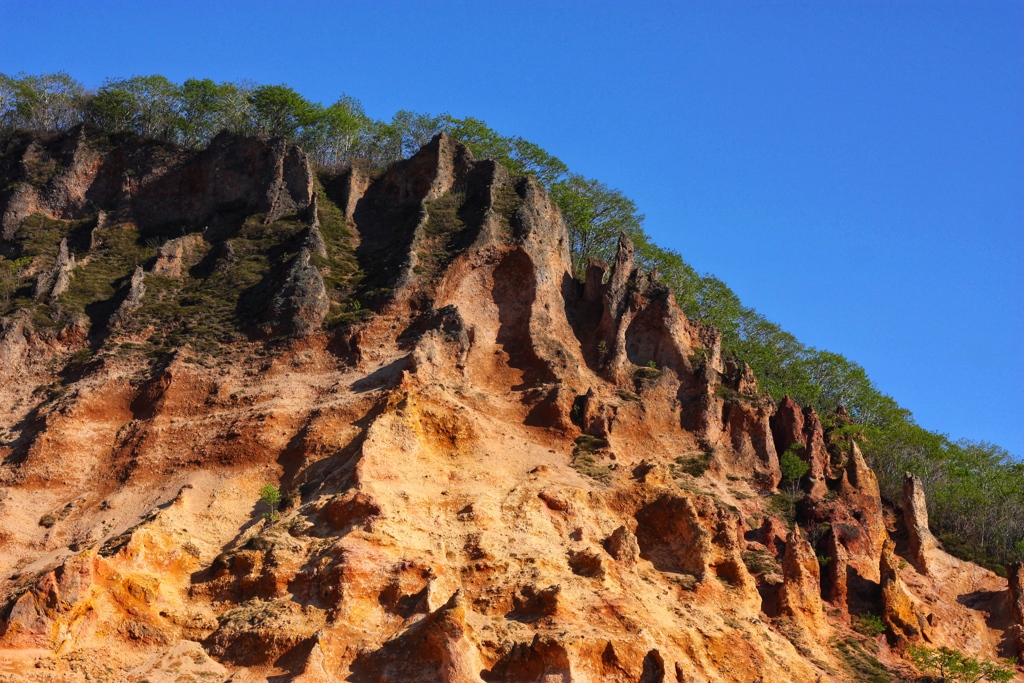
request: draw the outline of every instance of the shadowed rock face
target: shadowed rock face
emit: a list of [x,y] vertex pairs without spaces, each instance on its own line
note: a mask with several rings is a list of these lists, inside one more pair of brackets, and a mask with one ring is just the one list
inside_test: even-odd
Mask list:
[[[635,265],[633,244],[623,235],[613,264],[591,261],[585,283],[571,277],[567,234],[557,208],[534,178],[515,176],[444,135],[387,169],[313,173],[298,147],[223,135],[201,153],[79,130],[60,138],[17,137],[0,155],[1,254],[31,256],[16,306],[0,316],[0,670],[47,681],[164,679],[179,674],[210,681],[543,681],[856,681],[842,655],[827,644],[852,638],[848,609],[882,614],[895,648],[877,656],[895,668],[899,648],[919,638],[993,656],[1000,637],[962,594],[1002,595],[1007,582],[931,547],[928,576],[905,569],[889,537],[877,480],[855,443],[832,438],[813,409],[765,395],[748,365],[722,356],[720,334],[681,313],[669,288]],[[811,466],[793,530],[778,496],[779,455],[796,443]],[[258,499],[266,482],[284,494],[274,508]],[[920,605],[951,623],[927,628]],[[927,528],[912,504],[907,527]]]
[[[65,136],[52,139],[14,139],[6,151],[5,197],[1,195],[3,240],[11,240],[23,219],[37,212],[56,219],[81,219],[99,210],[129,218],[143,228],[158,229],[164,226],[185,224],[198,227],[220,214],[265,214],[268,222],[286,214],[304,211],[311,201],[313,177],[302,150],[282,140],[267,142],[221,134],[203,152],[192,154],[153,142],[136,141],[114,146],[106,139],[82,127]],[[50,172],[42,176],[31,169],[46,167]]]
[[1014,638],[1018,660],[1024,665],[1024,565],[1018,562],[1007,565],[1008,589],[1011,616],[1014,622],[1010,632]]

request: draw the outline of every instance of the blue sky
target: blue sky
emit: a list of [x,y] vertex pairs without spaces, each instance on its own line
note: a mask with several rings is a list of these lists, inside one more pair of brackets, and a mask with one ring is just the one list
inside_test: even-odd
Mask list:
[[480,117],[503,133],[523,135],[566,161],[574,171],[603,180],[638,201],[654,239],[727,282],[744,300],[811,345],[837,351],[864,365],[878,386],[913,411],[922,426],[957,436],[992,441],[1024,456],[1024,344],[1024,4],[1018,0],[946,2],[508,2],[76,2],[0,0],[0,72],[66,70],[88,85],[99,85],[105,77],[160,73],[176,80],[194,77],[290,84],[309,98],[329,103],[343,92],[361,99],[370,115],[388,118],[397,108]]

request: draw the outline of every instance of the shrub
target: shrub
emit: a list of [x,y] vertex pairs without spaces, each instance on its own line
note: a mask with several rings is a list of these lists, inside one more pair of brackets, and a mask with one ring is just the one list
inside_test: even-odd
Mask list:
[[674,475],[682,473],[688,474],[694,477],[699,477],[703,476],[709,467],[712,455],[710,452],[705,452],[699,455],[683,456],[678,456],[675,460],[675,464],[671,468]]
[[655,367],[640,367],[635,370],[633,375],[634,379],[639,381],[648,380],[655,380],[661,377],[662,373],[661,371]]
[[761,550],[745,551],[742,556],[744,563],[749,571],[753,574],[776,574],[781,573],[780,567],[774,556],[768,550],[760,549]]
[[875,637],[885,632],[886,628],[881,616],[871,613],[865,613],[852,616],[852,623],[853,629],[859,633],[872,637]]

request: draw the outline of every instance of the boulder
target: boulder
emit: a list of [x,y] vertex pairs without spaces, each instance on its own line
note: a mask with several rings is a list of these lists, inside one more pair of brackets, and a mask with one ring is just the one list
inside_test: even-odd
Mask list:
[[182,276],[182,266],[202,240],[201,235],[193,234],[169,240],[159,247],[156,261],[152,269],[153,274],[167,277],[178,278]]
[[605,546],[611,556],[618,561],[627,564],[635,564],[640,557],[640,548],[637,541],[637,537],[626,526],[620,526],[612,532],[605,542]]

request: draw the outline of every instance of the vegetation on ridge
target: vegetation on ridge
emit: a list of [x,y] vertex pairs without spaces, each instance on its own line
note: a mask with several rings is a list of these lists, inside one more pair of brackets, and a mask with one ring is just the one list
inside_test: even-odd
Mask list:
[[[596,180],[572,173],[565,164],[525,138],[503,136],[478,119],[400,111],[389,121],[372,120],[355,98],[343,96],[329,106],[311,102],[287,86],[216,82],[192,78],[179,85],[159,75],[109,80],[92,92],[65,73],[0,77],[0,139],[21,129],[42,132],[65,131],[85,122],[111,133],[129,133],[195,149],[203,147],[222,129],[246,135],[287,137],[302,145],[315,165],[325,172],[357,161],[378,169],[411,154],[441,130],[466,143],[477,157],[496,159],[515,173],[535,175],[561,209],[569,231],[573,269],[582,279],[589,257],[613,260],[620,231],[634,240],[638,265],[659,272],[661,281],[671,288],[685,313],[721,330],[725,352],[749,363],[762,385],[776,400],[788,395],[818,411],[835,441],[857,438],[879,478],[883,496],[897,502],[905,470],[919,475],[925,484],[932,528],[950,551],[1001,571],[998,563],[1024,558],[1024,465],[998,446],[982,442],[956,441],[918,426],[909,411],[876,388],[863,368],[842,355],[802,345],[795,337],[744,304],[720,279],[699,273],[677,253],[654,245],[643,230],[644,217],[630,198]],[[358,314],[358,301],[344,301],[359,275],[349,253],[333,266],[330,287],[338,292],[333,319]],[[25,264],[0,260],[0,298],[15,305]],[[326,240],[345,242],[343,223],[323,221]],[[832,417],[841,405],[857,423],[850,426]],[[321,198],[321,217],[338,213]],[[437,227],[444,235],[457,225]]]

